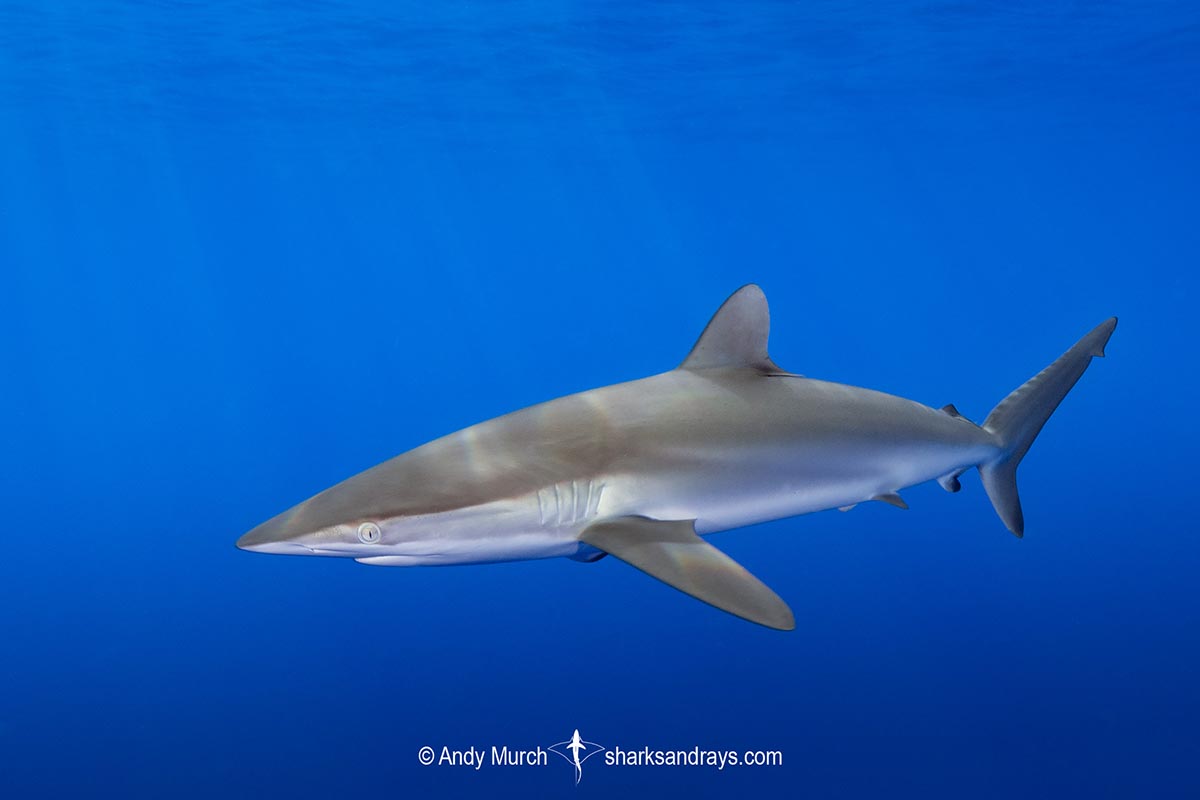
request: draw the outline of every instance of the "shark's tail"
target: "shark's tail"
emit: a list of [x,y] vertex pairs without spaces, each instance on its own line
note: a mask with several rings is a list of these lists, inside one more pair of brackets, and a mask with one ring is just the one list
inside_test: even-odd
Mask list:
[[979,465],[983,485],[996,511],[1008,529],[1018,537],[1023,536],[1024,522],[1016,482],[1016,468],[1047,420],[1085,371],[1093,357],[1104,355],[1104,348],[1116,326],[1118,320],[1114,317],[1100,324],[1055,361],[1006,397],[986,418],[983,427],[996,438],[1002,452],[998,458]]

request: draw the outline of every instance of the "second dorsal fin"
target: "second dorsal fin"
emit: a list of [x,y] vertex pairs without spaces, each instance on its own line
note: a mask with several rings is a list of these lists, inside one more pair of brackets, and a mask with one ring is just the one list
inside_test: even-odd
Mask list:
[[724,367],[748,367],[775,374],[783,373],[771,360],[766,352],[770,324],[767,300],[761,288],[754,284],[747,284],[729,297],[714,315],[680,368],[690,370],[695,370]]
[[957,408],[952,404],[947,404],[940,409],[941,412],[953,418],[959,419],[975,424],[970,420],[959,412]]

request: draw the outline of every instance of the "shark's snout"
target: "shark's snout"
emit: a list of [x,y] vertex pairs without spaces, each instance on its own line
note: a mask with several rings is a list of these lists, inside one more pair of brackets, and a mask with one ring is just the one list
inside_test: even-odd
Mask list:
[[280,554],[295,553],[306,548],[291,539],[287,527],[277,518],[268,521],[256,527],[239,538],[236,543],[237,548],[249,551]]
[[[304,522],[297,518],[297,511],[302,508],[303,504],[256,526],[237,540],[236,545],[239,549],[270,554],[352,556],[363,546],[360,533],[356,538],[353,527],[348,533],[343,525],[336,525],[325,528],[314,528],[310,521]],[[379,535],[378,526],[374,526],[376,541]]]

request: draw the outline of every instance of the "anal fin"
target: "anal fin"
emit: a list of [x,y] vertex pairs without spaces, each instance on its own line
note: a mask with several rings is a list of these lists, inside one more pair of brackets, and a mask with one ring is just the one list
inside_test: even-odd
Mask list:
[[777,630],[791,630],[795,628],[794,614],[779,596],[740,565],[696,534],[693,520],[663,521],[634,516],[600,520],[585,528],[579,537],[582,542],[604,551],[675,588],[715,607],[739,617]]
[[961,484],[958,478],[966,469],[959,469],[938,478],[937,480],[940,486],[948,492],[955,493],[961,489]]

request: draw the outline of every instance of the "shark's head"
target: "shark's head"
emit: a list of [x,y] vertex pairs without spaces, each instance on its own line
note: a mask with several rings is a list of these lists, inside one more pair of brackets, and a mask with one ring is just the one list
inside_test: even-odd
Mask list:
[[[332,487],[255,527],[237,541],[237,547],[255,552],[352,558],[370,564],[394,566],[458,563],[510,559],[508,539],[494,535],[500,525],[509,524],[525,531],[526,523],[502,497],[513,492],[510,484],[473,486],[463,476],[473,475],[477,464],[465,458],[447,458],[429,445],[379,464]],[[526,512],[537,514],[536,505]]]
[[250,551],[279,554],[335,556],[362,558],[380,554],[388,544],[395,544],[400,537],[393,519],[365,519],[353,518],[330,524],[318,522],[305,522],[304,503],[259,525],[241,537],[236,543],[239,548]]
[[353,477],[303,502],[255,527],[236,541],[239,548],[251,551],[278,554],[313,555],[364,558],[377,556],[406,544],[414,536],[409,515],[391,505],[382,505],[378,499],[395,493],[379,491],[381,469],[377,468]]

